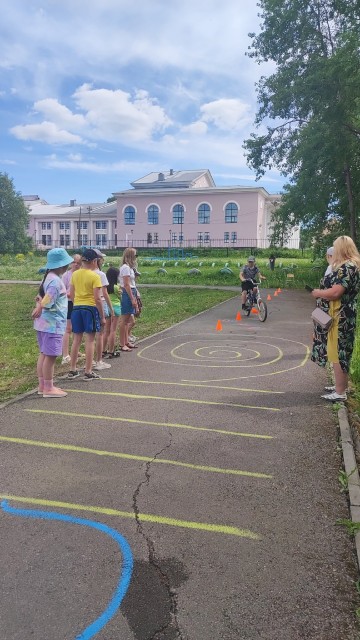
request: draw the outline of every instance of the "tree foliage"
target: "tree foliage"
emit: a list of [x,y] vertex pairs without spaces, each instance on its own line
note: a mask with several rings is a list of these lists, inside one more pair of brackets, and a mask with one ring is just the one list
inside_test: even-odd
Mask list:
[[12,179],[5,173],[0,173],[0,253],[17,253],[26,251],[30,248],[31,240],[26,233],[26,227],[29,219],[28,212],[20,193],[15,191]]
[[360,25],[359,0],[260,0],[262,22],[260,35],[250,34],[253,41],[248,55],[260,63],[272,60],[276,65],[276,71],[268,77],[262,77],[257,86],[259,107],[255,123],[262,132],[252,134],[245,144],[249,164],[260,178],[268,168],[277,167],[290,181],[286,186],[281,207],[277,210],[274,228],[275,236],[295,221],[320,232],[327,228],[334,234],[340,231],[348,233],[355,239],[358,225],[356,211],[360,203]]

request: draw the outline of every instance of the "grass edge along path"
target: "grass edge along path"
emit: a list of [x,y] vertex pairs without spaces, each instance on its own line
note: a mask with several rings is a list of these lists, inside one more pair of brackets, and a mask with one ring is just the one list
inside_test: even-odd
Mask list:
[[[0,352],[0,403],[4,402],[35,387],[37,383],[36,370],[36,363],[38,355],[36,336],[31,318],[31,314],[37,289],[37,285],[9,284],[1,284],[0,289],[0,308],[4,310],[0,318],[0,333],[2,340],[2,348]],[[143,288],[142,293],[144,308],[142,316],[137,322],[135,334],[138,338],[144,338],[170,327],[183,320],[212,307],[236,295],[233,291],[225,291],[205,289],[171,289]],[[56,373],[63,373],[69,368],[61,366],[60,357],[57,362]]]

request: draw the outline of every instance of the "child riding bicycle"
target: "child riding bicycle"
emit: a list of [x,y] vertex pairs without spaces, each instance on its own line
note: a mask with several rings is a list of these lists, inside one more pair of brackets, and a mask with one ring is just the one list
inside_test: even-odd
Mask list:
[[247,264],[243,266],[240,272],[239,276],[241,281],[242,292],[241,296],[242,306],[243,311],[246,307],[246,302],[247,292],[252,290],[254,295],[257,296],[258,290],[256,286],[256,280],[258,279],[263,280],[267,278],[261,275],[259,269],[255,263],[255,256],[249,256]]

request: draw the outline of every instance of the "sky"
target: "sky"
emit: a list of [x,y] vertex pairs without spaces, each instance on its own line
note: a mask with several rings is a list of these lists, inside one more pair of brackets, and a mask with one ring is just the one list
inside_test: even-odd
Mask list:
[[15,189],[25,195],[36,194],[51,204],[92,202],[105,202],[114,192],[130,188],[131,182],[153,171],[192,169],[209,169],[217,185],[262,186],[271,193],[279,193],[285,181],[277,171],[269,171],[258,183],[246,163],[242,142],[256,129],[254,123],[257,106],[256,83],[261,76],[271,73],[270,64],[259,65],[245,54],[251,41],[247,33],[261,31],[256,0],[209,0],[205,2],[161,0],[10,0],[2,13],[0,24],[0,172],[5,172],[13,179]]

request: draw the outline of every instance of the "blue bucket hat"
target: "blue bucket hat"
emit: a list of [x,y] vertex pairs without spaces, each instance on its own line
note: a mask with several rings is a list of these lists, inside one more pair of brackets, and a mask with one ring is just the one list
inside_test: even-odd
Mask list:
[[55,248],[50,250],[47,254],[47,262],[44,268],[45,270],[49,270],[67,266],[73,262],[73,258],[69,255],[65,249],[61,248]]

